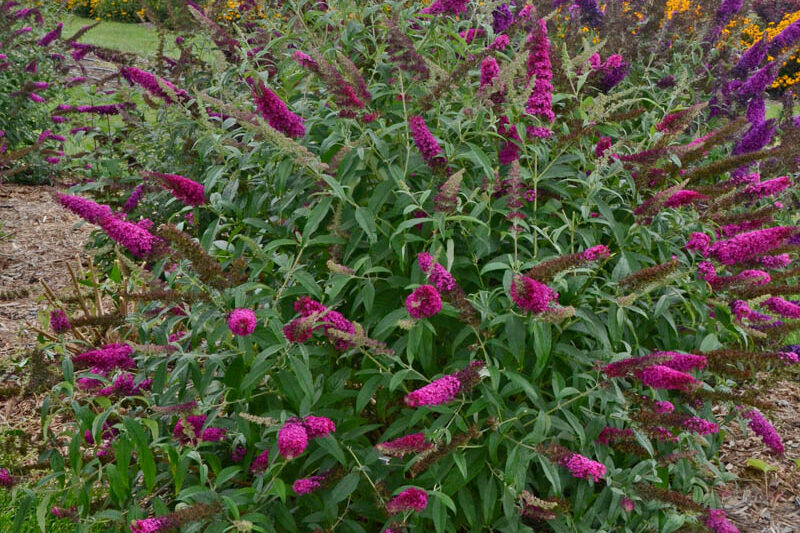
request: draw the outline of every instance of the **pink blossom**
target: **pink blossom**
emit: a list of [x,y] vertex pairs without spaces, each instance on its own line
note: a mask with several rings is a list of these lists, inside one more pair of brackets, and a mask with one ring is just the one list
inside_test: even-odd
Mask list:
[[411,317],[417,319],[428,318],[440,312],[442,308],[442,300],[436,288],[431,285],[422,285],[413,291],[407,298],[405,302],[406,308]]
[[670,358],[659,364],[683,372],[687,372],[694,369],[702,370],[707,366],[708,362],[706,357],[701,355],[688,354],[672,352],[654,352],[654,355],[663,356]]
[[711,239],[707,234],[695,232],[691,234],[690,238],[685,247],[688,250],[697,250],[701,255],[706,256],[710,250],[711,244]]
[[436,140],[430,132],[421,116],[416,115],[408,118],[409,129],[413,139],[424,161],[432,167],[439,167],[445,165],[447,161],[443,155],[443,151]]
[[759,262],[763,265],[768,268],[776,269],[785,267],[792,262],[792,259],[788,253],[772,256],[765,256],[759,259]]
[[778,194],[792,185],[791,179],[786,176],[748,185],[744,190],[742,194],[756,198],[762,198]]
[[797,304],[784,299],[780,297],[771,297],[762,304],[773,312],[788,318],[800,319],[800,305]]
[[11,475],[9,471],[5,468],[0,468],[0,486],[8,488],[14,486],[16,483],[15,479]]
[[668,390],[673,389],[686,390],[696,386],[699,382],[691,376],[663,365],[654,365],[638,371],[636,374],[645,386],[649,386],[658,389],[664,389]]
[[598,141],[595,148],[595,154],[596,158],[601,158],[604,154],[612,145],[612,141],[610,137],[601,136]]
[[395,514],[406,511],[422,511],[426,508],[428,496],[425,490],[412,487],[403,491],[388,502],[386,507],[389,514]]
[[279,431],[278,436],[278,446],[280,455],[286,459],[290,460],[302,454],[305,450],[308,444],[308,435],[305,427],[299,421],[289,420],[284,425]]
[[635,508],[635,506],[634,501],[624,496],[621,500],[620,504],[623,509],[624,510],[629,513],[632,512]]
[[743,414],[745,418],[749,419],[748,425],[755,434],[759,436],[766,445],[771,449],[773,453],[779,456],[784,456],[784,447],[780,436],[775,429],[764,417],[759,411],[753,409]]
[[99,349],[86,352],[73,356],[72,361],[75,366],[79,368],[93,367],[103,371],[110,371],[117,368],[126,369],[130,369],[135,367],[135,363],[131,357],[133,350],[128,344],[107,344]]
[[714,243],[709,249],[710,254],[722,263],[728,265],[732,265],[765,255],[771,250],[785,244],[789,238],[798,232],[798,228],[789,226],[781,226],[739,234],[727,240]]
[[303,425],[306,429],[308,438],[311,439],[319,437],[324,437],[336,431],[336,427],[333,421],[326,417],[308,416],[303,419]]
[[134,383],[134,375],[127,373],[122,373],[116,378],[111,386],[100,389],[97,393],[100,396],[110,396],[114,395],[125,396],[132,396],[139,395],[150,388],[153,379],[146,379],[137,384]]
[[139,224],[135,224],[112,216],[108,216],[100,221],[100,225],[109,237],[126,248],[137,258],[144,258],[154,255],[157,251],[162,241]]
[[510,294],[511,298],[517,306],[526,311],[530,311],[534,313],[540,313],[548,309],[550,303],[558,298],[558,294],[545,285],[533,279],[526,276],[518,275],[513,279]]
[[[173,103],[173,96],[183,100],[189,100],[189,95],[185,90],[176,88],[174,84],[149,72],[133,67],[123,67],[120,68],[120,75],[132,85],[138,85],[142,87],[152,95],[163,99],[168,105]],[[166,91],[163,87],[167,87]]]
[[577,453],[574,453],[558,462],[569,470],[573,477],[581,479],[593,479],[594,482],[598,482],[606,473],[606,467],[601,463],[589,459]]
[[555,116],[552,110],[552,100],[553,86],[551,82],[553,76],[551,62],[549,56],[550,43],[548,39],[546,21],[540,18],[537,22],[537,27],[528,39],[532,44],[528,59],[528,78],[529,82],[535,75],[534,87],[526,104],[526,113],[533,116],[538,116],[551,123],[554,121]]
[[255,458],[251,464],[250,469],[251,473],[257,474],[263,472],[268,468],[269,464],[269,449],[266,449]]
[[270,126],[290,137],[299,138],[305,136],[305,128],[303,119],[290,111],[286,104],[271,90],[265,86],[261,80],[254,81],[252,77],[248,77],[247,80],[252,87],[253,97],[258,110],[264,119],[267,120]]
[[461,383],[454,375],[446,375],[429,384],[408,394],[405,398],[405,404],[411,407],[432,406],[440,405],[452,401],[461,389]]
[[724,511],[719,509],[712,509],[708,511],[708,517],[706,518],[705,525],[715,533],[739,533],[739,530],[733,524],[729,522]]
[[[203,430],[203,426],[206,420],[206,415],[190,415],[183,419],[178,420],[173,430],[173,437],[181,444],[189,444],[196,445],[199,441],[212,442],[217,442],[223,439],[225,434],[225,430],[221,428],[209,427]],[[186,422],[194,434],[193,436],[185,430],[184,422]]]
[[503,51],[507,47],[510,42],[509,36],[505,34],[496,37],[490,47],[496,49]]
[[321,487],[321,483],[326,479],[322,476],[311,476],[310,478],[298,479],[293,483],[292,488],[295,493],[299,495],[303,495],[311,493]]
[[604,259],[609,257],[610,253],[608,246],[602,245],[597,245],[588,249],[583,252],[583,259],[587,261],[596,261],[600,259]]
[[654,405],[654,412],[661,414],[668,414],[674,412],[674,406],[671,402],[667,401],[657,401]]
[[203,185],[195,181],[180,175],[154,172],[148,172],[147,175],[158,179],[172,192],[174,197],[182,201],[187,205],[192,206],[197,206],[205,204],[205,193]]
[[695,203],[702,200],[707,200],[708,196],[699,193],[695,191],[683,189],[676,192],[671,196],[667,200],[664,205],[669,208],[673,208],[689,204]]
[[434,444],[426,442],[424,433],[413,433],[394,440],[378,444],[375,447],[378,452],[386,456],[401,457],[408,454],[417,453],[421,453],[432,448]]
[[702,436],[710,434],[714,434],[719,432],[719,428],[718,424],[696,417],[691,417],[683,422],[683,427],[691,432],[696,433]]
[[176,525],[169,515],[163,517],[149,518],[147,519],[134,521],[130,526],[131,533],[165,533],[173,529]]
[[241,336],[248,336],[254,332],[257,324],[257,319],[255,313],[250,309],[243,308],[233,309],[228,318],[228,324],[229,328],[234,335]]
[[53,331],[58,334],[68,331],[71,327],[70,323],[67,316],[63,310],[58,309],[51,311],[50,316],[50,325]]
[[58,195],[58,200],[61,205],[90,223],[97,224],[103,219],[111,215],[112,211],[110,207],[105,205],[99,204],[91,200],[78,196],[62,195]]

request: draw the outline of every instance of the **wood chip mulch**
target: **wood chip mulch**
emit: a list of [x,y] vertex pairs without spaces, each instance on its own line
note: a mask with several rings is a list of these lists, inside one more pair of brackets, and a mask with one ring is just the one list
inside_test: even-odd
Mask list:
[[[772,456],[759,437],[746,427],[744,431],[735,424],[729,426],[721,452],[720,462],[723,467],[739,476],[738,480],[720,491],[725,512],[742,533],[800,533],[800,466],[793,459],[800,459],[800,382],[782,381],[770,388],[775,409],[762,413],[773,425],[781,436],[785,450],[785,458]],[[765,475],[759,470],[747,465],[747,459],[759,459],[778,469]]]
[[[12,299],[0,299],[0,388],[25,387],[28,381],[31,351],[38,346],[36,335],[28,326],[38,324],[40,311],[47,309],[48,303],[41,297],[44,291],[40,281],[44,281],[55,290],[63,288],[71,282],[64,261],[85,263],[86,254],[82,251],[92,230],[92,225],[76,226],[80,219],[60,206],[52,196],[55,191],[53,187],[0,184],[0,291],[19,291],[23,293]],[[0,398],[0,434],[12,430],[22,430],[35,441],[40,432],[39,417],[40,394],[29,396],[13,396]]]

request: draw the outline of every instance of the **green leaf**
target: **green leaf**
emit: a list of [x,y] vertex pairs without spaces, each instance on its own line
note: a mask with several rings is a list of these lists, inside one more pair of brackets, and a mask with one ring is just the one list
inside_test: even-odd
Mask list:
[[20,532],[25,520],[27,517],[31,506],[34,500],[32,494],[26,494],[19,505],[16,507],[16,511],[12,528],[12,533],[16,533]]
[[359,225],[366,233],[371,244],[377,242],[375,219],[374,215],[368,207],[357,207],[355,214],[355,218]]
[[291,357],[290,360],[292,371],[296,378],[307,399],[310,400],[314,397],[314,390],[313,379],[306,363],[295,357]]
[[758,470],[765,474],[766,474],[772,471],[776,471],[779,469],[774,466],[769,464],[762,460],[757,458],[750,458],[745,461],[747,466]]
[[138,421],[126,417],[123,421],[126,429],[133,440],[137,450],[138,456],[138,462],[142,472],[146,488],[148,492],[152,491],[155,481],[156,467],[152,450],[145,431]]
[[383,376],[377,375],[370,378],[360,389],[355,402],[355,412],[356,414],[360,413],[371,399],[383,380]]
[[321,200],[310,213],[307,222],[302,231],[303,239],[307,240],[311,238],[311,237],[327,214],[330,208],[332,202],[332,198],[328,197]]
[[352,472],[339,481],[330,493],[326,500],[334,504],[342,501],[355,491],[360,481],[360,474],[356,472]]

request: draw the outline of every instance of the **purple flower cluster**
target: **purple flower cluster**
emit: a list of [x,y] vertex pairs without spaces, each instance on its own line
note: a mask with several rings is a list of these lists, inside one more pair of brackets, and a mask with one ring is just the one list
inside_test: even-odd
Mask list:
[[137,206],[144,192],[145,186],[144,184],[140,184],[134,189],[126,201],[123,206],[123,211],[128,213],[134,210]]
[[195,181],[180,175],[155,172],[148,172],[147,175],[155,178],[161,181],[172,193],[175,197],[190,206],[198,206],[205,204],[205,193],[203,185]]
[[601,158],[607,150],[611,148],[612,142],[610,137],[601,136],[598,141],[595,148],[595,155],[597,159]]
[[440,167],[445,165],[447,161],[443,154],[442,149],[425,124],[424,119],[420,116],[413,116],[408,119],[410,133],[424,161],[432,167]]
[[534,87],[526,104],[526,114],[540,117],[551,123],[553,122],[555,117],[552,107],[553,77],[552,66],[549,55],[550,43],[547,34],[547,28],[545,19],[539,19],[536,28],[530,35],[528,39],[532,46],[527,61],[527,73],[529,82],[535,75]]
[[580,479],[591,479],[597,483],[606,473],[606,467],[601,463],[589,459],[577,453],[573,453],[564,458],[559,461],[560,465],[566,467],[570,472],[573,477]]
[[152,383],[152,379],[146,379],[135,385],[133,374],[128,373],[121,373],[110,386],[101,389],[96,393],[100,396],[133,396],[142,394],[144,391],[149,390]]
[[9,471],[5,468],[0,468],[0,486],[7,488],[13,487],[16,483],[15,479],[11,475]]
[[87,368],[91,367],[104,372],[108,372],[117,368],[124,369],[130,369],[135,367],[135,363],[131,356],[133,352],[132,348],[126,344],[115,343],[106,345],[99,349],[86,352],[73,356],[72,361],[75,366],[79,368]]
[[480,70],[480,88],[491,85],[494,79],[499,75],[500,70],[496,58],[489,56],[482,60]]
[[781,53],[781,51],[790,47],[797,43],[800,39],[800,19],[787,27],[770,41],[768,50],[771,55],[776,56]]
[[321,487],[321,483],[325,480],[325,476],[319,476],[315,475],[308,478],[298,479],[293,483],[292,488],[297,495],[303,495],[311,493]]
[[130,528],[130,533],[165,533],[173,529],[176,525],[169,515],[166,516],[137,520],[131,523]]
[[418,264],[421,270],[426,273],[429,281],[433,283],[436,289],[441,293],[453,290],[457,285],[455,280],[452,276],[442,265],[435,261],[430,254],[424,252],[417,255]]
[[715,533],[740,533],[738,529],[728,521],[727,517],[724,511],[720,509],[710,509],[708,515],[705,521],[705,525]]
[[510,294],[511,298],[517,306],[526,311],[536,313],[540,313],[548,309],[552,301],[557,300],[558,294],[547,286],[533,279],[526,276],[519,275],[514,277],[511,287]]
[[[163,99],[168,105],[174,103],[173,96],[181,100],[189,100],[189,95],[185,90],[176,88],[174,84],[149,72],[133,67],[121,67],[120,72],[121,76],[132,85],[138,85],[142,87],[152,95]],[[164,91],[164,86],[168,89]]]
[[[226,433],[224,429],[220,428],[210,427],[203,429],[206,419],[206,415],[189,415],[177,422],[173,429],[173,437],[181,444],[187,444],[196,445],[199,441],[212,442],[217,442],[222,440]],[[184,422],[191,428],[193,435],[187,434]]]
[[252,310],[244,308],[239,308],[233,310],[228,317],[228,327],[234,335],[241,336],[249,336],[255,330],[257,323],[257,319],[255,314]]
[[607,259],[610,255],[610,251],[607,245],[597,245],[585,250],[582,254],[582,259],[593,262],[602,259]]
[[57,309],[50,312],[50,326],[53,331],[58,334],[63,333],[67,331],[72,327],[65,312],[61,309]]
[[687,372],[691,370],[701,370],[707,367],[708,361],[706,357],[701,355],[689,354],[665,351],[661,352],[653,352],[654,356],[669,358],[659,364],[681,372]]
[[576,0],[574,3],[578,6],[581,12],[581,18],[586,24],[592,28],[599,28],[603,25],[604,19],[604,14],[598,4],[597,0]]
[[424,510],[427,506],[428,497],[427,492],[418,488],[412,487],[403,491],[387,503],[386,507],[388,514],[395,514],[407,511],[414,511],[419,512]]
[[514,17],[508,4],[504,3],[495,8],[492,13],[493,20],[492,23],[493,32],[497,35],[503,33],[513,23]]
[[742,54],[732,72],[736,76],[742,78],[759,66],[763,60],[767,57],[768,42],[765,35],[763,38],[754,44],[744,52]]
[[636,372],[636,376],[640,379],[645,386],[649,386],[656,389],[675,390],[688,390],[698,385],[699,382],[692,376],[664,365],[653,365]]
[[305,134],[304,120],[299,116],[291,112],[286,105],[273,91],[266,87],[262,81],[248,77],[247,81],[251,85],[253,97],[257,108],[262,116],[268,123],[273,128],[281,132],[290,137],[297,138],[302,138]]
[[780,177],[765,181],[751,184],[744,189],[743,194],[752,198],[762,198],[776,195],[790,187],[792,184],[791,178],[785,176]]
[[278,446],[280,455],[286,459],[290,460],[302,454],[305,450],[310,439],[327,436],[336,430],[335,424],[330,419],[323,417],[308,416],[304,419],[290,419],[283,425],[278,434]]
[[591,69],[590,83],[603,92],[608,92],[624,80],[628,73],[629,69],[629,64],[618,54],[613,54],[603,61],[599,55],[596,53],[590,57],[589,61]]
[[53,42],[61,37],[61,32],[63,27],[63,23],[59,22],[55,28],[46,34],[38,41],[37,45],[41,47],[47,47]]
[[459,15],[465,12],[469,0],[435,0],[431,5],[421,10],[421,13],[434,15],[443,14]]
[[446,375],[427,385],[408,394],[405,398],[405,404],[411,407],[432,406],[440,405],[452,401],[461,389],[461,384],[457,377],[453,375]]
[[710,254],[723,264],[734,265],[766,254],[771,250],[785,244],[789,238],[798,232],[798,228],[790,226],[780,226],[739,234],[727,240],[717,242],[708,248]]
[[780,297],[771,297],[764,302],[763,305],[773,312],[787,318],[800,319],[800,305],[797,304],[784,299]]
[[106,216],[100,223],[100,225],[109,237],[129,250],[136,258],[145,258],[153,255],[157,252],[162,241],[146,229],[150,220],[145,219],[137,224],[111,216]]
[[98,224],[105,218],[112,216],[112,211],[110,207],[105,205],[99,204],[91,200],[78,196],[65,195],[61,194],[57,198],[61,205],[85,220],[93,224]]
[[263,472],[268,468],[269,464],[269,449],[265,450],[256,457],[251,464],[250,469],[251,473],[257,474]]
[[701,418],[695,417],[690,417],[683,422],[683,427],[693,433],[703,436],[718,433],[719,431],[719,425]]
[[773,453],[779,456],[784,456],[784,447],[780,436],[775,429],[764,417],[759,411],[752,409],[743,414],[743,417],[749,419],[748,425],[753,432],[761,438],[764,443],[771,449]]
[[442,302],[441,297],[435,287],[431,285],[422,285],[413,291],[407,298],[405,302],[406,308],[411,317],[417,319],[428,318],[440,312],[442,308]]
[[402,457],[405,455],[424,452],[432,448],[434,444],[426,442],[424,433],[413,433],[388,442],[380,443],[375,446],[376,450],[383,455],[395,457]]
[[316,329],[322,328],[326,336],[333,341],[336,347],[343,351],[350,347],[351,343],[343,339],[335,337],[330,333],[331,329],[350,334],[355,334],[355,326],[340,313],[330,309],[305,295],[296,301],[294,307],[295,311],[301,314],[301,317],[293,320],[284,327],[284,334],[290,342],[302,343],[308,340]]
[[707,200],[708,196],[702,194],[691,190],[679,190],[669,197],[664,204],[667,208],[674,208],[685,205],[695,203],[699,201]]

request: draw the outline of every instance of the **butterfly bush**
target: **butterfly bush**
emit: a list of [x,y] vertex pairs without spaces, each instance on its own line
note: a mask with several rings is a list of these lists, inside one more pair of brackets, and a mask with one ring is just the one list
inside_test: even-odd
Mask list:
[[[197,26],[179,31],[178,52],[135,61],[77,37],[53,33],[58,23],[2,3],[0,76],[15,72],[0,98],[32,116],[24,141],[14,125],[1,138],[0,172],[12,171],[22,146],[54,162],[49,171],[70,186],[56,200],[91,229],[92,274],[75,274],[81,298],[55,295],[50,331],[41,332],[42,347],[62,380],[44,391],[41,457],[59,483],[44,485],[49,505],[72,510],[74,520],[119,529],[311,531],[658,531],[666,524],[731,531],[723,485],[735,476],[715,468],[731,422],[747,423],[782,462],[769,389],[759,380],[796,377],[798,354],[791,347],[798,322],[795,261],[800,240],[793,216],[798,142],[791,101],[780,107],[766,91],[778,72],[767,40],[746,49],[715,30],[743,8],[734,0],[692,18],[671,17],[658,2],[636,2],[637,17],[621,4],[591,2],[487,3],[445,0],[375,5],[339,0],[274,6],[268,18],[221,21],[193,1],[176,7]],[[96,58],[112,66],[118,83],[94,87],[83,71]],[[3,465],[11,479],[36,485],[21,463]],[[87,317],[83,305],[103,308],[101,317]],[[210,45],[220,52],[207,64]],[[791,31],[778,44],[794,43]]]

